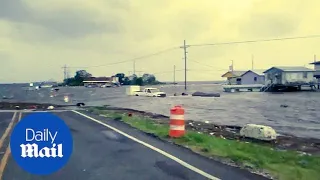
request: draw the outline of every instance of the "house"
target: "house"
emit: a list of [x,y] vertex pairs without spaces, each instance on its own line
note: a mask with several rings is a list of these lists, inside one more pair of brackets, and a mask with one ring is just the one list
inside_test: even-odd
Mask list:
[[318,79],[320,79],[320,61],[316,61],[312,63],[309,64],[315,65],[314,66],[314,77]]
[[227,78],[228,84],[231,85],[240,85],[259,84],[264,84],[265,80],[263,73],[256,71],[249,70],[245,71],[229,71],[221,76]]
[[315,66],[314,67],[314,76],[317,80],[317,84],[319,84],[317,86],[319,90],[320,88],[320,61],[316,61],[312,63],[309,63]]
[[111,76],[111,79],[113,83],[119,83],[119,77],[115,76]]
[[301,67],[297,66],[299,67],[272,67],[265,71],[264,72],[265,76],[266,84],[275,84],[299,86],[307,84],[310,84],[314,82],[314,70],[305,67]]

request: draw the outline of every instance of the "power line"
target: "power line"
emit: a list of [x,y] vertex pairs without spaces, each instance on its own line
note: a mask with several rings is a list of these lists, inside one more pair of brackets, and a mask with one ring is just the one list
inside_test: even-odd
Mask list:
[[228,69],[225,69],[217,67],[211,66],[203,63],[197,62],[199,61],[191,60],[190,59],[188,60],[199,64],[205,66],[216,69],[223,70],[225,71],[226,70]]
[[[307,36],[294,37],[282,38],[265,39],[257,40],[253,40],[241,41],[227,42],[215,43],[201,44],[197,44],[185,45],[187,49],[189,47],[202,46],[212,46],[223,45],[240,44],[253,43],[260,42],[277,41],[292,40],[297,39],[301,39],[316,38],[320,37],[320,35],[311,35]],[[135,60],[139,60],[154,56],[161,54],[180,48],[184,48],[184,46],[182,47],[173,47],[160,51],[150,54],[145,55],[138,57],[130,59],[117,62],[110,63],[106,64],[91,66],[73,67],[68,67],[71,68],[79,68],[77,69],[86,68],[91,68],[107,66],[113,65],[120,64],[133,61]],[[185,60],[186,58],[186,54],[187,52],[185,50]]]
[[240,44],[254,43],[261,42],[278,41],[293,40],[298,39],[302,39],[319,38],[320,36],[320,35],[311,35],[307,36],[301,36],[295,37],[279,38],[266,39],[254,40],[239,41],[227,42],[215,43],[201,44],[197,44],[189,45],[190,47],[199,46],[212,46],[223,45]]
[[[177,72],[185,71],[185,69],[178,69],[177,71],[177,69],[174,71],[162,71],[153,73],[149,73],[155,75],[163,74],[167,74]],[[188,72],[192,71],[195,72],[200,72],[198,71],[205,72],[211,72],[222,71],[226,71],[224,70],[215,70],[199,69],[187,69]]]
[[[156,74],[160,74],[173,73],[175,71],[162,71],[160,72],[151,73],[151,74],[156,75]],[[180,71],[185,71],[185,69],[178,69],[177,71],[176,69],[175,72]]]
[[105,64],[92,66],[76,67],[70,67],[73,68],[79,68],[77,69],[86,68],[91,68],[107,66],[112,65],[121,64],[123,63],[130,62],[143,59],[154,56],[162,54],[179,48],[180,47],[173,47],[171,48],[170,48],[160,51],[150,54],[145,55],[138,57],[130,59],[117,62]]

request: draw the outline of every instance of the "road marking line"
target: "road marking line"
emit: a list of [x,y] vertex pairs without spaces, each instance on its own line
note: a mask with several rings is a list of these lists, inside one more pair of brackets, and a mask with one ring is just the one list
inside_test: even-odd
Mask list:
[[50,112],[48,113],[53,112],[68,112],[71,110],[51,110],[45,111],[47,110],[41,111],[37,111],[27,110],[22,112],[27,113],[46,113]]
[[[44,112],[68,112],[71,110],[21,110],[21,112],[25,113],[29,113]],[[1,113],[16,112],[18,110],[0,110],[0,114]]]
[[[2,160],[1,158],[0,167],[0,180],[2,180],[3,174],[6,166],[9,159],[9,157],[11,153],[10,144],[10,143],[10,141],[7,148],[6,147],[5,155],[4,153]],[[20,121],[22,116],[22,112],[20,112],[19,115],[18,122]],[[16,111],[13,117],[13,120],[10,122],[14,122],[14,120],[16,116]],[[12,123],[11,126],[13,125]]]
[[10,131],[11,130],[17,114],[17,112],[15,112],[11,120],[11,121],[5,131],[0,140],[0,148],[2,148],[4,141],[8,135]]
[[72,110],[72,112],[76,113],[93,121],[104,126],[117,132],[130,139],[147,147],[167,157],[168,158],[173,160],[185,167],[207,178],[214,180],[220,180],[220,179],[205,172],[193,166],[174,156],[160,149],[138,139],[125,133],[114,127],[100,121],[89,116],[79,112],[75,110]]
[[20,122],[20,121],[22,117],[22,111],[21,113],[20,111],[19,116],[18,122]]
[[0,180],[2,180],[2,179],[6,165],[8,161],[10,153],[11,153],[10,144],[9,142],[9,144],[4,155],[3,154],[3,159],[2,157],[0,164],[1,162],[0,167]]

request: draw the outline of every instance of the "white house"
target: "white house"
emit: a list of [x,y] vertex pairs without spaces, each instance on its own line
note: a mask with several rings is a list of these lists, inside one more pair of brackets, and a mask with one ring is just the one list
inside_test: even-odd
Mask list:
[[320,61],[316,61],[312,63],[309,63],[314,65],[314,69],[315,73],[314,71],[314,76],[317,80],[317,88],[320,89]]
[[264,70],[266,84],[270,84],[293,85],[297,85],[313,83],[314,81],[314,70],[305,67],[301,67],[297,66],[299,67],[272,67],[265,71]]
[[265,80],[263,73],[258,72],[250,70],[246,70],[248,71],[229,71],[221,76],[227,78],[228,84],[231,85],[240,85],[259,84],[264,84]]

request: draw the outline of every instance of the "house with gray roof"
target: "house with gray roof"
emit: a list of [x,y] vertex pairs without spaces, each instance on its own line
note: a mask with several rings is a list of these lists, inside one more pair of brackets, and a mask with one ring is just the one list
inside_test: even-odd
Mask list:
[[310,84],[314,82],[314,70],[304,67],[296,66],[292,67],[286,66],[279,66],[275,67],[272,67],[265,71],[264,72],[265,76],[266,84],[270,84],[289,85],[297,85]]
[[314,66],[314,72],[315,70],[314,75],[314,76],[316,79],[317,90],[318,89],[320,89],[320,61],[316,61],[316,60],[313,62],[309,64],[315,65]]
[[314,71],[315,69],[314,76],[315,78],[320,79],[320,61],[316,61],[311,63],[310,64],[314,65]]
[[222,75],[222,77],[227,78],[227,84],[232,85],[245,85],[260,84],[264,84],[265,82],[265,78],[263,73],[259,71],[259,72],[254,71],[250,70],[245,70],[247,71],[229,71]]

